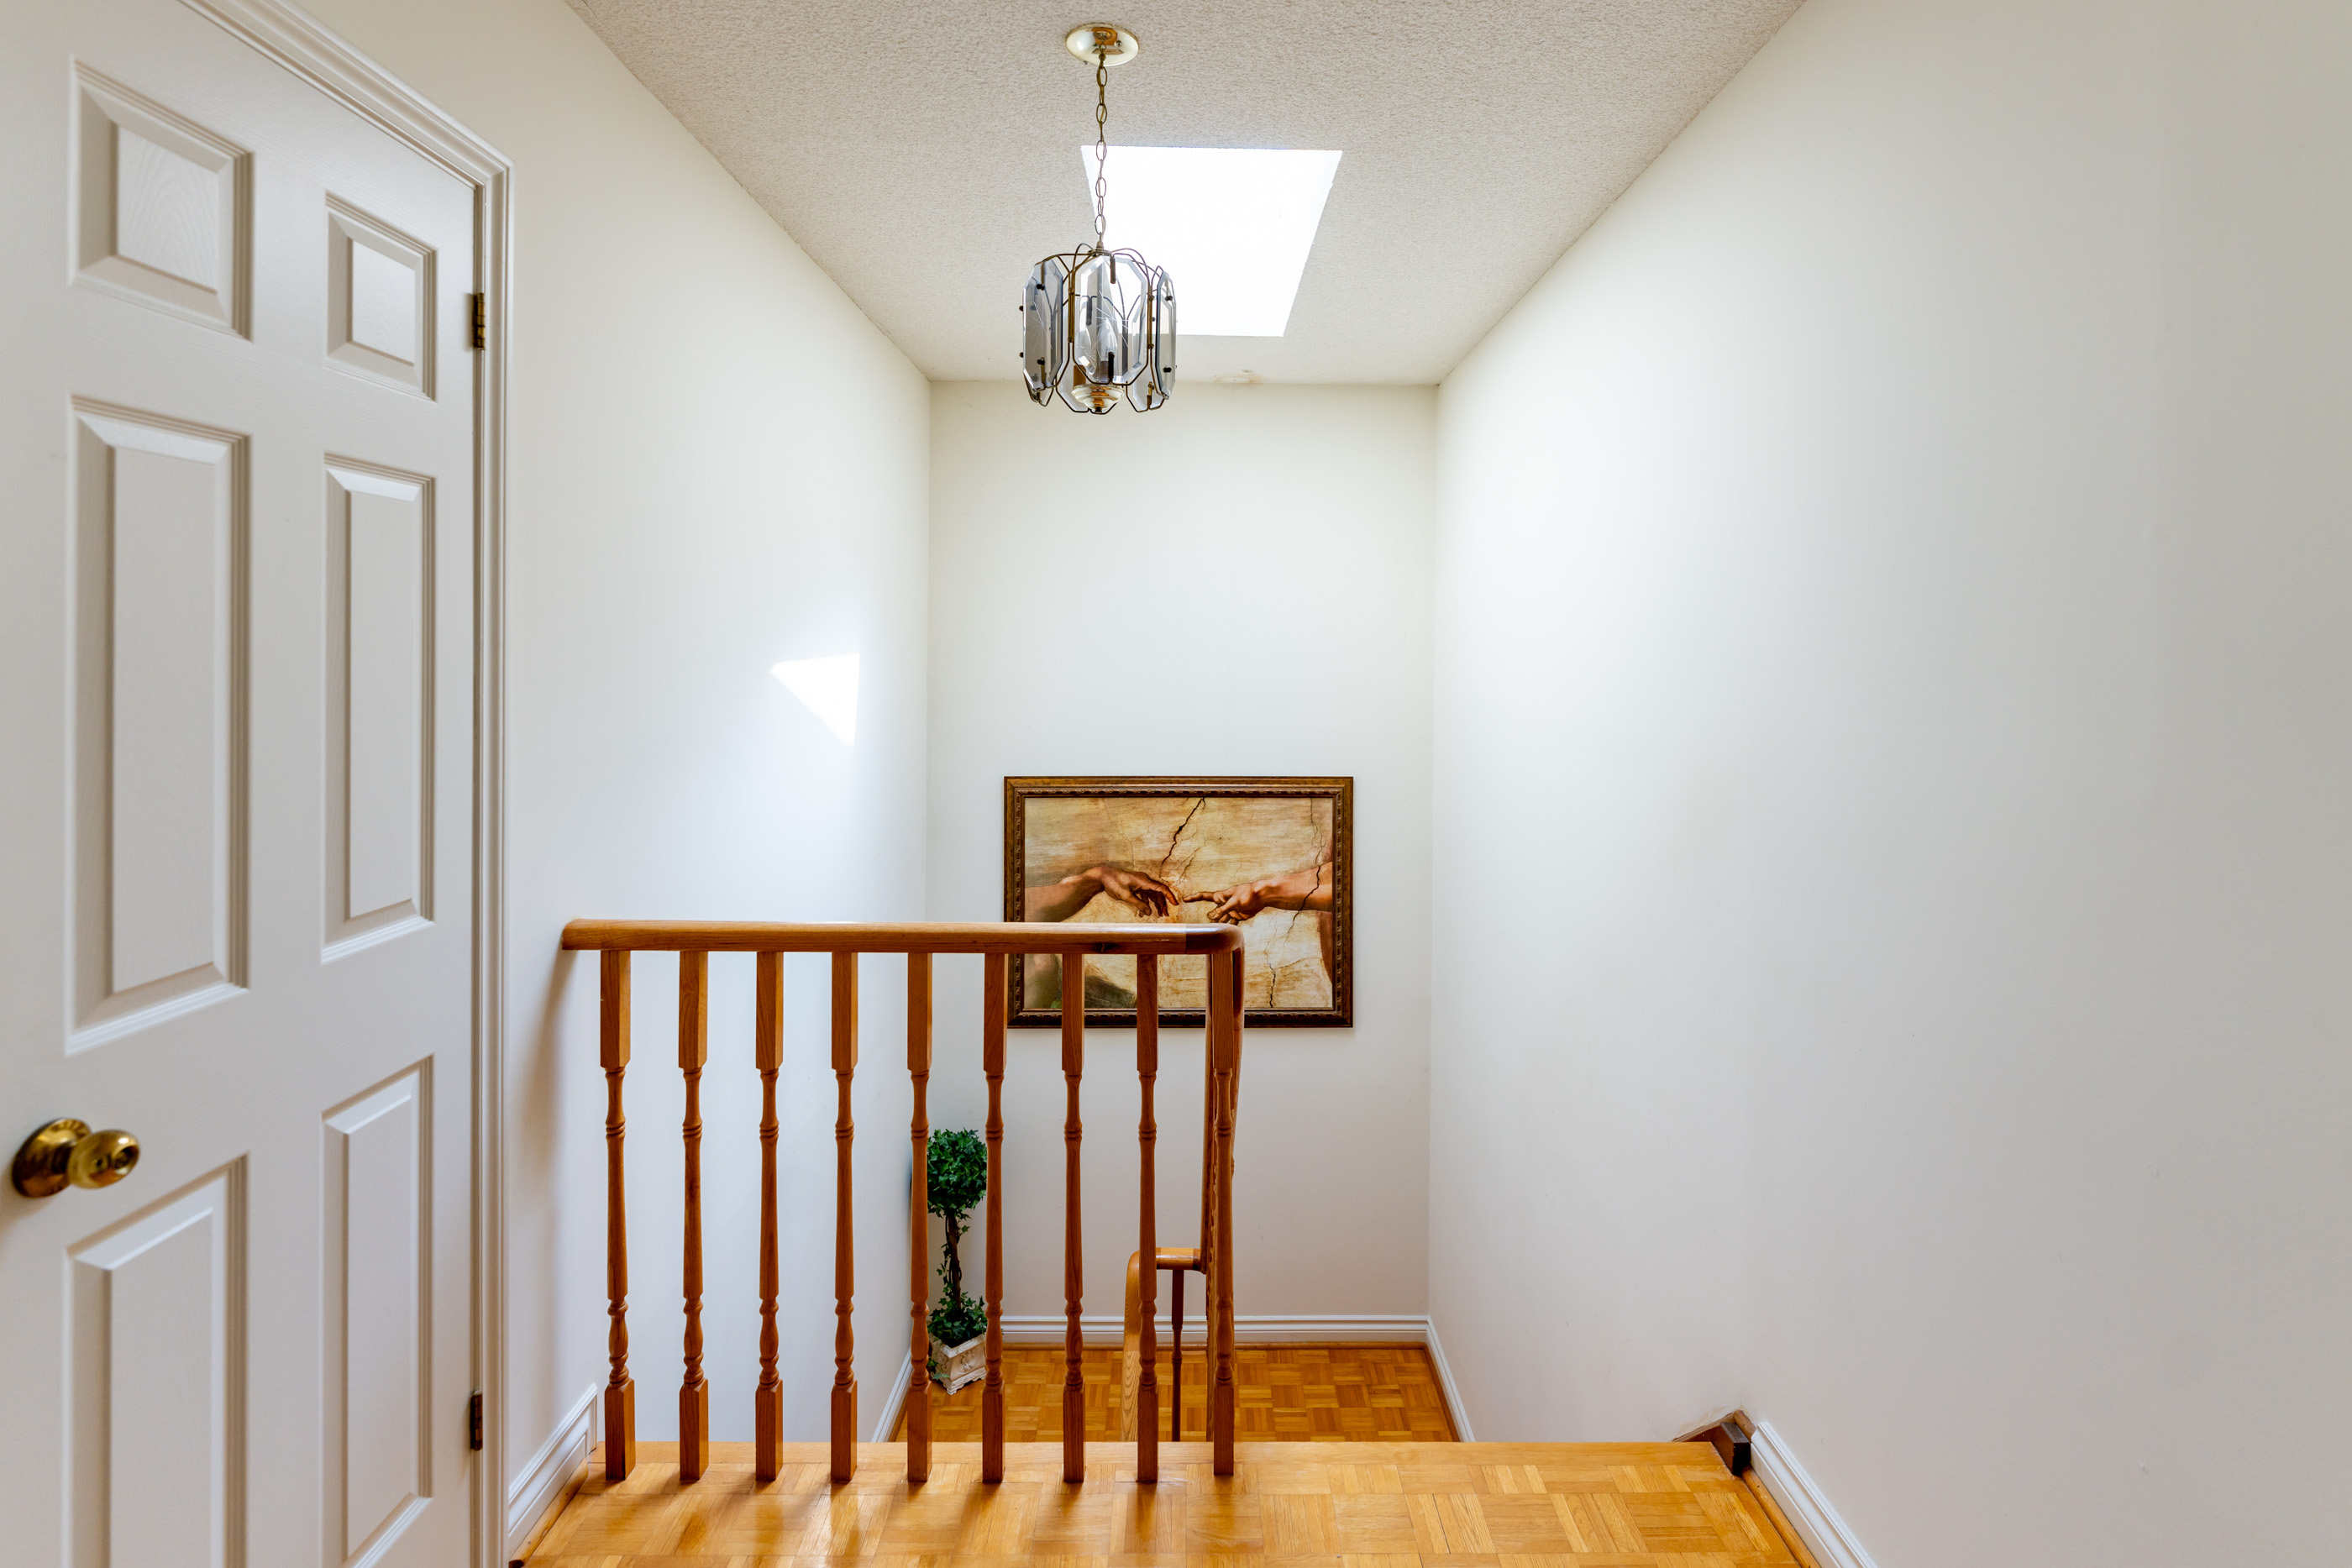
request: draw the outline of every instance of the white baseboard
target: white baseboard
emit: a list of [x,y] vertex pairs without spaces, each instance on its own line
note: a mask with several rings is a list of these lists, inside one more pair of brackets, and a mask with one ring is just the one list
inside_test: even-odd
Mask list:
[[1769,1423],[1758,1421],[1750,1435],[1751,1463],[1758,1476],[1822,1568],[1874,1568],[1873,1561],[1819,1488]]
[[1405,1343],[1427,1346],[1430,1342],[1430,1321],[1423,1315],[1342,1314],[1313,1317],[1283,1315],[1237,1316],[1235,1322],[1236,1342],[1246,1343]]
[[912,1385],[911,1353],[902,1354],[901,1364],[894,1385],[883,1403],[867,1440],[877,1443],[889,1441]]
[[[1430,1343],[1428,1319],[1422,1315],[1235,1316],[1235,1342],[1243,1343]],[[1001,1319],[1003,1343],[1021,1345],[1056,1345],[1064,1343],[1067,1320],[1059,1315],[1007,1315]],[[1086,1314],[1080,1318],[1082,1342],[1090,1345],[1119,1345],[1124,1338],[1124,1316]],[[1205,1322],[1188,1304],[1183,1340],[1188,1353],[1205,1343]],[[1166,1343],[1165,1311],[1160,1315],[1160,1338]]]
[[594,1419],[601,1385],[593,1384],[537,1451],[509,1490],[507,1503],[503,1557],[511,1558],[587,1454],[595,1440]]
[[1442,1395],[1459,1439],[1464,1442],[1476,1441],[1466,1415],[1466,1408],[1445,1356],[1433,1320],[1423,1320],[1426,1327],[1426,1344],[1438,1376]]

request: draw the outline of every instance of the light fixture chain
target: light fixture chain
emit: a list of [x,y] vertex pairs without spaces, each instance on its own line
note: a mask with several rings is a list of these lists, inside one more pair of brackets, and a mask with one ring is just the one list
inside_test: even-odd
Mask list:
[[1107,149],[1107,109],[1108,50],[1098,45],[1097,51],[1097,176],[1095,186],[1096,223],[1096,246],[1098,252],[1106,244]]

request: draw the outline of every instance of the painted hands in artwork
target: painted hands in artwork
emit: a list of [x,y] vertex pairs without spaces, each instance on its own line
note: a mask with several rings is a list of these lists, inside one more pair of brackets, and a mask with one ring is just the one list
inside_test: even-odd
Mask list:
[[1150,919],[1169,918],[1185,904],[1209,904],[1208,919],[1237,925],[1267,909],[1327,912],[1334,905],[1329,865],[1318,863],[1281,876],[1252,879],[1221,890],[1186,896],[1150,873],[1108,864],[1097,864],[1055,882],[1025,889],[1025,915],[1032,921],[1063,921],[1076,914],[1098,893],[1108,896]]
[[1244,882],[1221,891],[1185,899],[1184,903],[1209,902],[1214,905],[1207,912],[1209,920],[1238,925],[1265,909],[1328,911],[1333,907],[1330,866],[1319,863],[1284,875]]
[[1267,909],[1305,912],[1314,915],[1326,976],[1334,975],[1332,912],[1334,907],[1332,868],[1328,860],[1282,875],[1245,881],[1215,892],[1186,896],[1150,873],[1106,863],[1094,865],[1054,882],[1024,888],[1024,917],[1031,921],[1059,922],[1070,919],[1098,894],[1108,895],[1150,920],[1175,917],[1189,904],[1208,904],[1207,919],[1238,926]]
[[1150,873],[1115,865],[1097,864],[1053,883],[1024,888],[1024,917],[1030,921],[1059,922],[1069,919],[1097,894],[1106,894],[1149,918],[1166,918],[1185,901],[1164,882]]
[[1211,921],[1239,925],[1265,910],[1276,909],[1312,914],[1327,977],[1337,975],[1333,964],[1333,884],[1330,863],[1325,862],[1279,876],[1245,881],[1205,897],[1213,904],[1207,914]]

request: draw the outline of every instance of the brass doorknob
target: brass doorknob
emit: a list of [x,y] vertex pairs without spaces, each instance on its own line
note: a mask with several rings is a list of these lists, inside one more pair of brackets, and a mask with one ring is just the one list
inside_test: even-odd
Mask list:
[[31,1134],[18,1149],[10,1173],[15,1189],[27,1197],[47,1197],[70,1186],[90,1188],[108,1186],[126,1177],[138,1163],[141,1150],[137,1137],[124,1130],[113,1129],[93,1132],[85,1122],[68,1118],[54,1121]]

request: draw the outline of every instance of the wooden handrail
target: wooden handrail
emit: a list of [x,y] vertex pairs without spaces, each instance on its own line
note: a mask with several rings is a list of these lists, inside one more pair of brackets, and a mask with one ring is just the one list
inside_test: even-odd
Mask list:
[[[781,1470],[782,1387],[778,1369],[777,1077],[783,1061],[782,954],[832,955],[829,1064],[836,1079],[835,1217],[835,1364],[830,1416],[832,1478],[847,1482],[855,1471],[858,1403],[854,1336],[853,1084],[858,1061],[858,956],[907,955],[908,1069],[914,1103],[908,1131],[914,1167],[908,1244],[913,1396],[927,1401],[928,1233],[926,1185],[933,954],[974,954],[984,958],[982,1064],[987,1084],[986,1374],[982,1395],[982,1480],[1001,1481],[1004,1473],[1002,1369],[1003,1116],[1007,987],[1013,962],[1032,953],[1058,958],[1066,998],[1061,1059],[1066,1088],[1064,1479],[1085,1479],[1080,1161],[1087,956],[1132,954],[1137,959],[1140,1256],[1205,1275],[1211,1375],[1207,1414],[1214,1474],[1234,1473],[1233,1170],[1243,1012],[1241,935],[1233,926],[1129,924],[901,924],[577,920],[564,928],[562,947],[600,952],[599,1059],[607,1080],[607,1260],[610,1370],[603,1405],[605,1476],[623,1480],[635,1464],[634,1383],[628,1368],[624,1080],[629,1061],[630,961],[636,952],[677,952],[680,959],[678,1061],[685,1085],[684,1373],[680,1396],[680,1482],[695,1483],[709,1463],[703,1332],[702,1079],[708,1063],[709,953],[756,954],[755,1064],[761,1081],[760,1230],[760,1382],[754,1393],[754,1479],[770,1482]],[[1157,1077],[1160,957],[1203,955],[1208,973],[1201,1239],[1198,1249],[1181,1253],[1156,1247],[1153,1086]],[[1129,1271],[1127,1410],[1139,1416],[1137,1479],[1158,1479],[1158,1388],[1148,1361],[1152,1350],[1153,1269],[1139,1282]],[[929,1404],[908,1415],[908,1479],[920,1482],[930,1471]]]
[[576,920],[565,925],[561,945],[566,950],[846,953],[1185,955],[1238,951],[1243,941],[1237,927],[1215,925],[1187,925],[1114,923],[803,923]]

